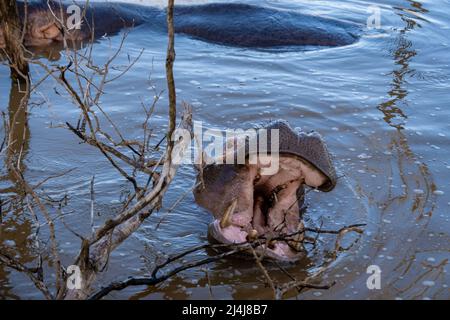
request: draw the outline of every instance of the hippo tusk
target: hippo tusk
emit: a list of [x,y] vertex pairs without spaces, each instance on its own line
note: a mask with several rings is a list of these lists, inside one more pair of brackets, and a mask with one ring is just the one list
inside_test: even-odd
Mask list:
[[222,229],[227,227],[231,225],[231,217],[236,207],[237,203],[237,199],[234,199],[231,203],[226,209],[222,218],[220,222],[220,226]]

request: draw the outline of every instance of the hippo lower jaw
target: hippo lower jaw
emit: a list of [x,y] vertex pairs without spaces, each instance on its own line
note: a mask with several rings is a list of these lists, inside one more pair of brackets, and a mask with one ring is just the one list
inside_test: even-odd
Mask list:
[[[304,257],[304,251],[301,241],[301,233],[294,236],[286,237],[297,232],[303,227],[299,216],[300,204],[299,197],[303,196],[303,184],[316,188],[324,184],[328,180],[321,172],[300,158],[292,156],[280,156],[279,161],[279,169],[277,173],[272,175],[261,175],[261,165],[249,165],[249,170],[242,185],[235,186],[241,195],[230,203],[221,217],[216,219],[209,225],[208,232],[209,237],[222,244],[242,244],[259,238],[263,244],[256,247],[256,251],[265,257],[283,261],[296,261]],[[277,237],[279,240],[270,240]]]
[[[288,262],[294,262],[299,260],[305,256],[303,248],[299,247],[295,249],[291,248],[289,244],[283,241],[279,241],[269,245],[265,244],[261,245],[255,248],[256,253],[270,259]],[[248,242],[249,237],[249,233],[236,226],[230,226],[223,229],[220,225],[220,220],[215,220],[208,226],[208,236],[218,243],[227,244],[243,244]]]

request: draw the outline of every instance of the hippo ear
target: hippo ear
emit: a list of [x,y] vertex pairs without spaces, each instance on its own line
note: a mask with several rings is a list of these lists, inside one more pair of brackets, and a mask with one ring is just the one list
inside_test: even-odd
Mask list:
[[39,28],[39,34],[45,39],[57,39],[61,34],[61,32],[56,23],[53,22]]

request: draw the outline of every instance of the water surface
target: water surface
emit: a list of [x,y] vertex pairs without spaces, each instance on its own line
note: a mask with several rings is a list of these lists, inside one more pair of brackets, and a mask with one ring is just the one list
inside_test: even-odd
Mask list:
[[[450,1],[308,1],[266,0],[253,3],[352,21],[364,25],[369,15],[366,8],[377,4],[381,9],[381,30],[364,30],[361,41],[346,47],[316,50],[265,51],[226,47],[177,36],[175,72],[178,99],[191,103],[194,108],[194,118],[210,128],[246,128],[262,121],[281,118],[289,121],[292,126],[320,132],[324,136],[333,155],[341,178],[337,188],[329,194],[310,192],[308,196],[309,207],[306,218],[308,225],[336,229],[352,223],[366,223],[365,232],[347,251],[340,253],[317,281],[325,284],[337,281],[330,290],[306,290],[289,298],[428,299],[448,299],[450,279],[448,261],[450,257],[450,147]],[[21,134],[28,141],[24,163],[26,176],[31,182],[74,168],[65,178],[48,181],[45,191],[56,197],[66,194],[70,197],[66,222],[79,232],[89,232],[89,181],[95,173],[96,207],[103,220],[118,207],[121,193],[131,188],[95,149],[79,142],[71,132],[57,126],[67,121],[75,123],[79,112],[50,78],[33,95],[28,117],[28,127]],[[151,260],[157,254],[180,252],[184,248],[205,243],[207,227],[212,217],[195,204],[189,190],[194,185],[195,173],[191,165],[181,167],[165,199],[163,208],[148,219],[143,227],[113,253],[108,269],[98,280],[99,284],[133,275],[147,275],[149,265],[143,255]],[[121,79],[107,86],[101,104],[127,137],[139,137],[143,114],[139,103],[152,101],[155,87],[157,91],[165,89],[165,35],[139,27],[129,34],[123,54],[115,61],[118,66],[128,64],[128,55],[136,57],[143,47],[145,51],[138,63]],[[252,262],[239,259],[228,259],[183,273],[155,289],[133,288],[110,294],[109,298],[169,299],[226,298],[260,299],[271,297],[271,291],[263,285],[263,277]],[[6,215],[0,227],[0,245],[13,251],[24,263],[33,261],[33,254],[27,249],[32,223],[17,212]],[[4,298],[42,298],[24,276],[0,265],[0,296]],[[301,279],[315,272],[334,245],[334,237],[325,236],[304,261],[286,267],[290,273]],[[58,224],[59,245],[64,263],[69,265],[79,249],[79,240],[62,225]],[[156,134],[163,135],[167,122],[167,98],[164,94],[151,121]],[[0,109],[8,113],[10,84],[8,68],[0,66]],[[120,35],[94,45],[96,61],[106,60],[120,41]],[[368,290],[366,267],[377,264],[382,270],[382,290]],[[14,190],[14,182],[6,178],[1,181],[2,199]],[[170,214],[167,210],[187,191],[187,195]],[[44,72],[36,65],[31,72],[37,80]],[[284,275],[269,266],[281,281]]]

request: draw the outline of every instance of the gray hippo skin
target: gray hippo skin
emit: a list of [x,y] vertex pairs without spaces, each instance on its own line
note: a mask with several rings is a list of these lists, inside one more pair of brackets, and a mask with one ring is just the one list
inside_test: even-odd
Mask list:
[[263,239],[279,238],[279,241],[272,241],[255,248],[260,252],[264,252],[265,257],[285,261],[296,261],[304,256],[304,249],[301,243],[302,233],[285,241],[280,239],[284,236],[298,232],[303,226],[300,215],[304,205],[304,189],[305,185],[328,193],[335,187],[337,179],[330,155],[325,144],[320,136],[314,133],[307,133],[295,131],[286,122],[278,121],[270,124],[266,127],[270,141],[270,129],[279,129],[279,170],[275,174],[267,175],[262,174],[262,166],[260,162],[256,164],[250,164],[248,152],[246,164],[209,164],[199,171],[196,187],[193,192],[195,200],[199,205],[213,214],[214,218],[208,229],[208,234],[211,241],[225,244],[242,243],[258,238]]
[[[353,24],[332,19],[302,14],[294,11],[284,11],[252,5],[231,3],[213,3],[204,5],[180,6],[175,6],[174,15],[175,32],[208,42],[231,46],[262,48],[296,46],[342,46],[351,44],[358,40],[359,27]],[[119,32],[124,27],[143,25],[162,32],[166,30],[166,21],[165,10],[152,7],[121,3],[91,3],[85,9],[81,3],[82,13],[86,9],[81,29],[65,32],[66,39],[80,41],[90,40],[93,34],[95,39],[105,35],[113,35]],[[28,47],[49,45],[53,42],[61,42],[63,38],[63,29],[60,22],[66,23],[67,19],[72,13],[67,11],[68,1],[61,8],[58,2],[50,2],[51,11],[46,1],[28,1],[28,15],[25,38],[25,43]],[[19,15],[23,22],[25,16],[24,3],[18,0]],[[0,28],[0,48],[3,42],[2,30]]]

